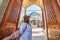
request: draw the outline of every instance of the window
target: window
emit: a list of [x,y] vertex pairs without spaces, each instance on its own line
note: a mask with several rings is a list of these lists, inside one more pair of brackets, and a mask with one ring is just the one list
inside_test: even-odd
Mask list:
[[0,24],[1,22],[3,17],[7,7],[10,0],[0,0]]
[[60,0],[57,0],[57,1],[60,7]]

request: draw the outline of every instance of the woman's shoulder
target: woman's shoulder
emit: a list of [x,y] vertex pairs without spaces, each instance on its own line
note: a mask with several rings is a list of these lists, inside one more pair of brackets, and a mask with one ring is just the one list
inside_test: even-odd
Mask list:
[[22,23],[20,24],[22,25],[26,25],[26,23],[24,22]]

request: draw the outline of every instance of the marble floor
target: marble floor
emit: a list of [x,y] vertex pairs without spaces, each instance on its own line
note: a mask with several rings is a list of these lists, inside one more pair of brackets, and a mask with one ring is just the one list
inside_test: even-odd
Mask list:
[[42,28],[36,28],[36,30],[34,29],[32,29],[32,33],[33,31],[32,36],[32,40],[46,40],[46,34],[44,33]]
[[45,36],[34,36],[33,35],[32,40],[46,40]]

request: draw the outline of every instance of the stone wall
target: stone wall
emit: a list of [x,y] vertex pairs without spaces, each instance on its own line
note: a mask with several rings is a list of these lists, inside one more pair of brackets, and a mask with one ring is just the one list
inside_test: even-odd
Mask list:
[[17,26],[18,28],[18,23],[20,14],[22,2],[22,0],[10,0],[9,4],[4,14],[1,25],[0,26],[0,40],[1,40],[5,37],[9,36],[10,35],[15,31],[16,31]]

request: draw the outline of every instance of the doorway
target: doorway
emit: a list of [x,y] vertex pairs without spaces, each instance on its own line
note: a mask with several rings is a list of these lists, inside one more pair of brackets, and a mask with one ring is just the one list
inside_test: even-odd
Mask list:
[[[26,13],[25,15],[25,10],[23,6],[22,8],[20,16],[19,25],[18,27],[20,27],[20,25],[23,21],[23,16],[26,15],[30,16],[30,23],[32,30],[32,40],[47,40],[46,37],[46,33],[45,28],[43,22],[43,18],[42,14],[43,16],[42,11],[41,9],[38,5],[34,4],[30,6],[29,6],[26,11]],[[35,10],[35,8],[36,8],[36,9]]]

